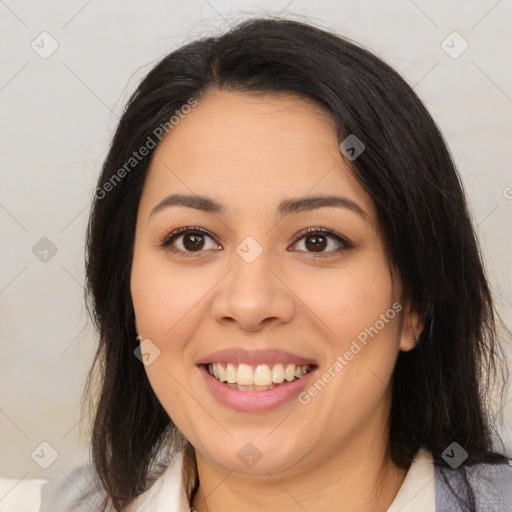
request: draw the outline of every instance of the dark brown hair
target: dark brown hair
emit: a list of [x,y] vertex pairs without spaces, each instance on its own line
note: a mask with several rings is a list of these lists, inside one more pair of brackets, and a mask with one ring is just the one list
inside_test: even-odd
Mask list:
[[[367,148],[352,164],[353,173],[375,203],[388,260],[402,282],[405,297],[417,305],[426,320],[417,349],[399,354],[393,377],[393,398],[390,422],[389,453],[396,464],[406,469],[420,446],[430,449],[438,467],[448,467],[440,454],[455,440],[468,452],[468,458],[459,470],[493,456],[493,423],[486,401],[495,377],[506,381],[507,369],[497,341],[495,311],[460,179],[438,127],[409,85],[389,66],[367,50],[342,37],[304,23],[282,19],[255,19],[243,22],[225,34],[196,41],[170,53],[149,72],[130,99],[121,118],[101,173],[88,225],[86,275],[90,310],[99,332],[99,343],[87,390],[92,393],[94,369],[98,370],[99,394],[95,409],[91,448],[94,466],[109,505],[119,512],[149,486],[154,459],[164,448],[185,442],[154,394],[141,363],[133,354],[137,344],[130,288],[130,276],[138,205],[153,150],[119,179],[119,172],[137,150],[192,97],[200,103],[202,95],[213,90],[295,93],[317,102],[333,116],[340,142],[353,133]],[[469,483],[467,493],[458,497],[474,511],[472,491]]]

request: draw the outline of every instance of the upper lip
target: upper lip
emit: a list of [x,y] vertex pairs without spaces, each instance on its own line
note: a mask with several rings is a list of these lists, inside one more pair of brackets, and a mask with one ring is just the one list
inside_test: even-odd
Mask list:
[[199,359],[196,364],[198,365],[218,362],[223,363],[246,364],[252,365],[257,364],[266,364],[271,365],[281,363],[285,363],[299,365],[315,364],[313,359],[300,356],[287,351],[276,349],[264,349],[250,350],[238,348],[232,348],[213,352]]

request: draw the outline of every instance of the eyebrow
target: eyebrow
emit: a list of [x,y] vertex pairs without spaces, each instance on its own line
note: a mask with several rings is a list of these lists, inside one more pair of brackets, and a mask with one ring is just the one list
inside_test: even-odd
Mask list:
[[[335,207],[347,209],[359,215],[369,221],[369,215],[355,202],[345,197],[334,195],[316,195],[299,198],[293,198],[282,201],[279,205],[277,211],[283,216],[316,209],[324,207]],[[173,206],[182,206],[191,208],[209,213],[218,214],[222,214],[227,211],[219,202],[206,196],[194,195],[173,194],[166,197],[153,208],[149,216],[150,217],[163,210]]]

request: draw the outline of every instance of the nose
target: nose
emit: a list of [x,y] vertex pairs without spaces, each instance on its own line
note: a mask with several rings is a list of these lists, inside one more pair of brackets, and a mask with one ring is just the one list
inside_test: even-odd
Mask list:
[[234,259],[233,268],[220,283],[212,305],[214,321],[224,325],[235,324],[244,331],[256,332],[271,324],[277,325],[289,322],[293,319],[296,307],[293,293],[280,276],[278,271],[270,267],[264,251],[255,262],[248,263],[237,255]]

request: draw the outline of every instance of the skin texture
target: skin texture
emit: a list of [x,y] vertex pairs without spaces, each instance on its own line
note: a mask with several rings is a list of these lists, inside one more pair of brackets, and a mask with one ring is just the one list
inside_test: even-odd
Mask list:
[[[200,486],[191,505],[198,511],[245,510],[286,511],[386,511],[404,480],[406,471],[395,467],[387,457],[388,427],[391,398],[390,380],[399,351],[413,350],[413,339],[423,328],[414,308],[402,300],[400,283],[388,268],[373,201],[351,174],[340,152],[333,121],[318,105],[293,95],[252,94],[212,91],[162,140],[153,158],[139,205],[131,282],[137,332],[157,345],[161,354],[146,370],[152,387],[169,416],[196,449]],[[306,406],[295,399],[274,410],[262,413],[239,413],[218,402],[209,391],[195,362],[211,352],[232,347],[251,349],[281,348],[318,362],[318,376],[329,369],[364,329],[371,326],[397,302],[404,306]],[[346,208],[328,207],[281,216],[276,209],[281,200],[319,194],[336,194],[356,202],[366,213],[366,218]],[[200,227],[212,234],[192,256],[176,254],[159,244],[171,231],[184,226]],[[207,195],[227,208],[224,214],[207,213],[180,205],[164,208],[150,216],[152,209],[170,193]],[[327,245],[315,250],[307,241],[309,234],[295,242],[296,234],[308,227],[330,228],[353,244],[348,249],[329,236],[320,241]],[[264,249],[261,255],[250,265],[236,253],[236,247],[249,235]],[[261,452],[261,459],[251,468],[244,467],[236,453],[249,441]],[[193,246],[178,235],[172,246],[183,251]]]

